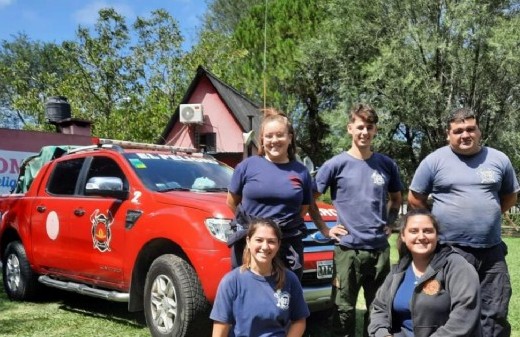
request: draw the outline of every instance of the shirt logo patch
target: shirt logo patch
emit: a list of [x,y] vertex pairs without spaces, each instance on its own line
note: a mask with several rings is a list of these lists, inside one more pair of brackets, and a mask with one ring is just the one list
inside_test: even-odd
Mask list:
[[384,176],[379,173],[380,172],[374,171],[371,176],[372,179],[374,184],[380,186],[384,185],[385,182],[384,177]]
[[483,184],[493,184],[497,182],[497,178],[494,171],[490,169],[486,168],[482,168],[478,170],[477,173],[480,177],[482,185]]
[[289,293],[285,291],[277,290],[274,294],[274,295],[277,300],[277,307],[283,310],[287,310],[289,309],[290,299],[290,295]]
[[291,175],[290,177],[289,175],[289,179],[293,187],[298,188],[296,189],[301,189],[302,183],[301,178],[295,175]]
[[433,295],[437,294],[440,290],[441,287],[439,281],[435,279],[432,279],[425,282],[422,289],[422,292],[428,295]]

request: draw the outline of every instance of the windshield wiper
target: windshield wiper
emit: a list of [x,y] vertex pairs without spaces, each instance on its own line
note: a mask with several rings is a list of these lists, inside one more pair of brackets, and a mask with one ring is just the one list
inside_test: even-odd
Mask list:
[[228,191],[227,187],[209,187],[205,188],[203,188],[199,189],[202,191],[213,192],[226,192]]
[[173,187],[171,188],[166,188],[158,190],[156,191],[161,192],[178,191],[189,191],[192,189],[180,187]]

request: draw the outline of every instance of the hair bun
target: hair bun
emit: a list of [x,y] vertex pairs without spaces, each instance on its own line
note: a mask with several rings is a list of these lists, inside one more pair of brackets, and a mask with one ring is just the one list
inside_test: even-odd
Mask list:
[[263,117],[264,119],[272,116],[279,116],[286,117],[288,116],[284,113],[275,109],[276,108],[265,108],[260,110],[263,112]]

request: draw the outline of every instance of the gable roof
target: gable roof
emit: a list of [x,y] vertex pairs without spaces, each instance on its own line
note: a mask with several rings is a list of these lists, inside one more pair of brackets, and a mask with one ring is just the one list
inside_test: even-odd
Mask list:
[[[180,104],[187,103],[203,77],[207,77],[215,89],[222,101],[227,107],[231,113],[238,122],[244,132],[250,131],[250,120],[248,116],[255,116],[252,119],[252,125],[255,135],[258,135],[262,114],[259,110],[259,106],[253,102],[244,95],[218,78],[204,67],[199,66],[196,74],[184,96]],[[173,127],[179,120],[179,105],[175,110],[157,143],[164,144],[167,136],[171,131]],[[253,141],[256,146],[258,146],[256,138]]]

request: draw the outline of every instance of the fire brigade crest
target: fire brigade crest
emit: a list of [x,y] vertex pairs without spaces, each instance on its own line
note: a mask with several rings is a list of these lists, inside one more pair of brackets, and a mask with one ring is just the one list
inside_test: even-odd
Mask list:
[[93,247],[101,252],[105,252],[110,251],[111,230],[110,227],[113,221],[113,218],[111,212],[107,210],[107,215],[100,213],[98,208],[96,209],[90,218],[92,225],[92,230],[91,230],[93,242]]

